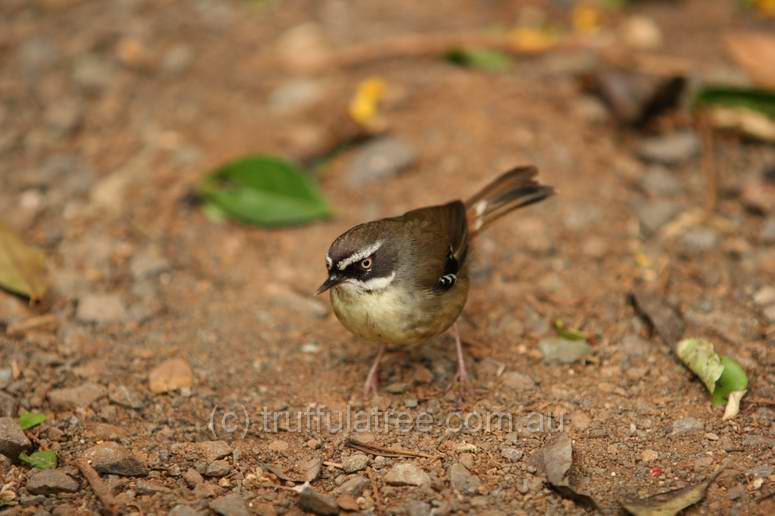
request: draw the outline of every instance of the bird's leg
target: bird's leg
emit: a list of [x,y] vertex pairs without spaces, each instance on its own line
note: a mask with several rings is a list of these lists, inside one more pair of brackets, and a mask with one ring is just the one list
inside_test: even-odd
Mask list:
[[382,344],[374,361],[370,369],[364,384],[364,397],[368,398],[371,393],[376,393],[379,381],[379,365],[385,349],[385,345]]
[[453,326],[453,335],[455,339],[458,365],[458,368],[454,378],[448,389],[452,387],[456,383],[458,383],[461,397],[464,393],[466,384],[468,379],[468,375],[466,370],[461,340],[459,330],[458,324],[456,321]]

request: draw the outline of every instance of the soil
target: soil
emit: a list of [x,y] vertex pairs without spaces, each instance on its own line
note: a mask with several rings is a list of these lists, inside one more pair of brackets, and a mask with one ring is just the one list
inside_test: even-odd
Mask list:
[[[722,465],[724,469],[688,514],[775,514],[775,332],[775,311],[765,298],[775,282],[775,248],[762,232],[775,213],[771,182],[775,147],[721,133],[704,152],[721,173],[716,215],[702,222],[707,161],[694,154],[669,167],[639,160],[637,148],[650,135],[622,129],[597,100],[582,93],[576,74],[603,67],[598,51],[551,52],[517,61],[510,71],[499,73],[460,68],[432,58],[397,59],[294,77],[277,43],[323,37],[335,48],[407,34],[489,30],[544,13],[555,26],[570,27],[570,2],[426,2],[87,0],[3,0],[0,14],[0,219],[48,254],[52,289],[39,308],[0,292],[0,392],[8,417],[23,410],[41,410],[49,419],[26,432],[36,448],[56,450],[61,468],[79,483],[77,491],[33,495],[27,482],[34,470],[23,464],[0,464],[8,514],[90,514],[105,507],[75,466],[88,449],[116,441],[134,457],[99,472],[124,513],[164,514],[180,504],[200,513],[242,514],[298,514],[307,509],[385,514],[493,514],[580,513],[594,511],[547,484],[542,451],[560,432],[573,438],[572,484],[606,513],[621,511],[621,501],[700,483]],[[355,223],[469,195],[507,167],[532,162],[559,194],[496,225],[475,243],[470,297],[460,323],[472,380],[464,399],[446,389],[455,371],[453,338],[442,336],[415,351],[386,353],[379,396],[363,401],[360,390],[376,348],[353,337],[336,320],[325,297],[311,297],[325,274],[324,255],[332,239]],[[389,90],[381,110],[391,135],[411,145],[417,160],[404,170],[353,186],[349,168],[358,146],[341,151],[318,171],[319,183],[336,214],[329,220],[292,228],[271,230],[210,220],[188,194],[199,178],[229,159],[257,152],[300,158],[326,147],[334,122],[361,79],[381,77]],[[738,75],[723,48],[720,32],[774,25],[734,2],[645,2],[607,15],[601,30],[616,43],[629,16],[641,14],[661,28],[663,43],[651,57],[679,58],[698,74]],[[738,416],[726,422],[703,386],[631,306],[632,294],[649,293],[678,308],[685,325],[682,335],[706,337],[745,368],[751,384]],[[584,333],[592,351],[571,364],[547,363],[537,343],[555,335],[555,320]],[[661,205],[673,206],[676,217],[654,233],[644,231],[643,211]],[[278,98],[301,79],[314,99],[283,104]],[[351,440],[371,446],[412,452],[420,456],[393,456],[384,450],[358,457]],[[306,480],[326,499],[302,495],[290,488]],[[19,329],[19,324],[52,313],[55,324]],[[365,477],[366,488],[351,490],[355,476]],[[363,419],[376,409],[378,422]]]

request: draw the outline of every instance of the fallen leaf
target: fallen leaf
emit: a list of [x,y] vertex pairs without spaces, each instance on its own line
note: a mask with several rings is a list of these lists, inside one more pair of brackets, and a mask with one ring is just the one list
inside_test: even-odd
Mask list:
[[24,430],[32,428],[46,421],[48,417],[44,414],[36,411],[31,412],[24,410],[18,418],[19,426]]
[[55,451],[51,450],[46,450],[42,451],[36,451],[29,455],[23,452],[19,455],[19,460],[38,469],[52,469],[57,467],[57,455]]
[[352,119],[359,124],[364,126],[369,127],[377,121],[379,117],[379,105],[385,94],[386,84],[383,79],[376,77],[371,77],[360,82],[356,88],[356,92],[349,105],[349,113]]
[[8,227],[0,223],[0,286],[10,291],[27,297],[34,301],[40,300],[48,288],[48,281],[46,271],[46,256],[41,250],[27,245]]
[[739,413],[739,409],[741,400],[747,392],[747,390],[740,390],[729,393],[727,405],[726,405],[724,414],[722,417],[722,421],[733,419]]
[[730,358],[725,356],[721,356],[720,361],[723,367],[723,371],[716,383],[715,388],[712,393],[713,395],[713,404],[717,406],[724,405],[732,392],[746,392],[748,385],[748,378],[744,370],[737,362]]
[[713,126],[738,130],[746,134],[770,141],[775,140],[775,91],[766,89],[722,86],[706,86],[698,90],[692,102],[694,109],[707,114]]
[[512,66],[513,62],[509,55],[501,51],[488,49],[453,49],[444,57],[447,61],[462,67],[494,72],[506,71]]
[[761,32],[737,32],[727,34],[724,39],[727,49],[735,61],[757,85],[770,88],[775,88],[775,38],[772,34]]
[[278,158],[270,156],[259,155],[246,157],[224,165],[202,180],[199,185],[199,192],[208,205],[214,205],[224,213],[240,221],[269,227],[299,224],[326,217],[331,213],[327,204],[310,177],[296,165]]
[[564,322],[560,319],[556,319],[553,323],[553,327],[557,335],[567,340],[586,340],[586,335],[582,332],[574,328],[567,327]]
[[591,508],[598,508],[597,504],[592,497],[580,491],[569,479],[573,460],[572,440],[565,433],[561,433],[548,444],[544,448],[542,453],[544,470],[549,483],[559,494],[576,502],[583,506]]
[[708,487],[722,471],[725,465],[723,465],[710,475],[710,477],[703,482],[689,487],[673,490],[661,493],[642,499],[630,499],[622,502],[623,507],[630,513],[639,516],[672,516],[703,499]]
[[685,330],[685,322],[679,310],[659,296],[648,292],[630,293],[629,300],[636,312],[647,324],[651,333],[656,332],[657,334],[664,343],[672,348],[681,338]]

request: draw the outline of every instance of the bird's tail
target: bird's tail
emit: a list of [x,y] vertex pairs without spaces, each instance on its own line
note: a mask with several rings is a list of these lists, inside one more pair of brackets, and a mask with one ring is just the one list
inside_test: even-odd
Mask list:
[[466,201],[466,207],[469,231],[474,235],[482,231],[493,222],[514,210],[542,201],[554,193],[554,188],[541,184],[534,179],[538,172],[537,168],[533,166],[525,166],[512,169],[504,173],[482,189],[482,190]]

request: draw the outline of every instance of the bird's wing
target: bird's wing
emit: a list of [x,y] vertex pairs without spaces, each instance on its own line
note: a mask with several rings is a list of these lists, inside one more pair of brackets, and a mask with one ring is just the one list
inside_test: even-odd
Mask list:
[[408,240],[412,242],[415,266],[415,281],[418,287],[431,290],[438,290],[440,277],[451,274],[455,276],[464,265],[468,249],[468,232],[465,206],[460,200],[441,205],[428,207],[410,211],[403,216],[408,234]]

